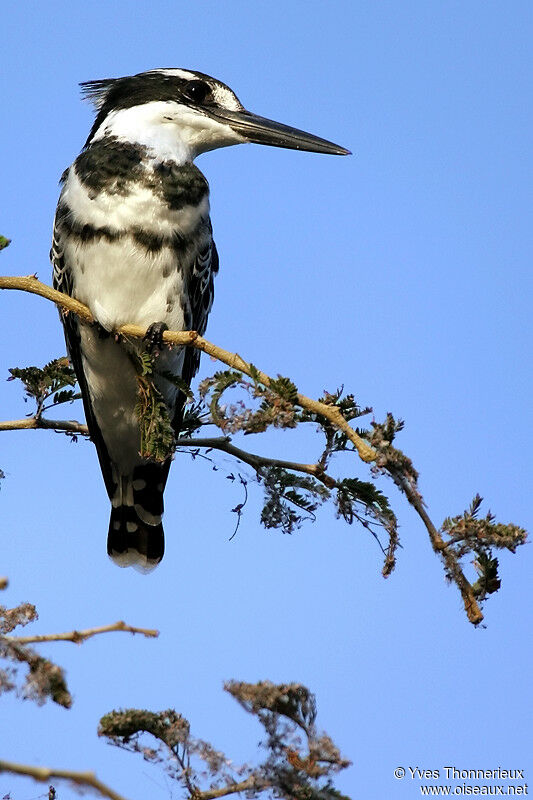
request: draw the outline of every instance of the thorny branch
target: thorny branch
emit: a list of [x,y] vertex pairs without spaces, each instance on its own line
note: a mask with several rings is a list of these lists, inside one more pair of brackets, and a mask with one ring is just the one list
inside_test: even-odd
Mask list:
[[[241,430],[250,433],[260,432],[269,424],[292,428],[300,421],[316,422],[326,435],[326,449],[317,463],[308,464],[266,457],[237,448],[228,436],[204,438],[182,437],[176,443],[177,447],[216,449],[225,452],[254,468],[265,489],[267,500],[262,516],[263,524],[290,532],[304,517],[291,510],[291,505],[313,517],[317,507],[334,493],[338,516],[351,523],[355,518],[376,536],[373,525],[380,525],[388,531],[389,539],[383,574],[388,576],[395,565],[395,549],[398,544],[397,523],[386,497],[371,484],[352,478],[337,481],[326,470],[331,453],[354,449],[362,460],[372,464],[372,474],[387,474],[405,495],[427,529],[433,550],[442,559],[446,577],[456,584],[461,594],[468,620],[476,626],[484,619],[479,603],[499,588],[500,583],[497,573],[498,560],[493,558],[491,548],[506,548],[512,552],[526,540],[526,531],[514,525],[496,525],[491,514],[483,521],[475,519],[477,508],[466,512],[438,530],[429,517],[417,484],[418,475],[409,459],[392,445],[395,434],[404,426],[388,415],[384,424],[372,423],[373,430],[363,431],[354,428],[348,421],[370,411],[358,409],[353,402],[343,405],[340,392],[315,401],[298,392],[288,378],[273,379],[236,354],[227,351],[208,341],[193,331],[165,331],[162,339],[170,345],[192,346],[227,364],[232,371],[217,374],[199,387],[202,399],[211,391],[211,420],[226,433]],[[0,277],[0,288],[23,290],[43,296],[90,324],[94,321],[88,307],[38,281],[35,276],[22,277]],[[0,430],[35,429],[53,429],[74,436],[87,434],[87,427],[76,421],[50,420],[41,417],[45,407],[40,394],[30,391],[38,400],[37,412],[32,417],[0,423]],[[225,389],[238,386],[263,399],[267,410],[239,415],[227,417],[219,402]],[[475,555],[474,565],[480,576],[473,586],[465,576],[459,560],[469,553]],[[146,331],[139,326],[124,325],[116,333],[126,337],[142,338]],[[73,389],[60,392],[59,403],[75,399]],[[11,370],[13,377],[23,378],[36,368]],[[44,370],[55,370],[60,361],[49,364]],[[245,383],[240,372],[250,377],[254,383]],[[64,385],[72,386],[72,370]],[[190,433],[204,423],[198,422],[190,428]],[[294,407],[299,407],[303,410],[295,415]],[[299,478],[294,472],[309,476]]]

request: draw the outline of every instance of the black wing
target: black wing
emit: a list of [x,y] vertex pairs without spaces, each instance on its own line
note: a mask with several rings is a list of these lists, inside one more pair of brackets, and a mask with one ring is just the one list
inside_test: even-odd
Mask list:
[[[190,319],[185,319],[187,329],[197,331],[202,337],[206,330],[209,313],[213,302],[214,292],[214,276],[218,273],[219,263],[218,253],[214,241],[211,239],[204,249],[199,252],[194,263],[190,274],[186,291],[190,304]],[[187,346],[184,360],[182,379],[189,385],[198,371],[200,362],[200,350]],[[173,422],[176,439],[179,435],[184,411],[186,396],[180,392],[176,406]]]
[[[91,439],[96,447],[101,469],[108,494],[111,499],[114,495],[117,487],[112,474],[111,462],[106,446],[95,417],[92,407],[87,383],[83,368],[80,343],[80,336],[78,319],[75,314],[60,310],[60,317],[63,324],[67,348],[81,391],[86,419]],[[53,287],[72,297],[73,283],[72,274],[64,254],[64,242],[65,234],[62,222],[64,211],[59,205],[55,217],[52,247],[49,255],[53,266]]]

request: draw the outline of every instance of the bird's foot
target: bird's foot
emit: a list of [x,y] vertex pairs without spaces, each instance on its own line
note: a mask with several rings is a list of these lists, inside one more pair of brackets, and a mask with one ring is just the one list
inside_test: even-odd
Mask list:
[[150,355],[156,356],[160,353],[164,346],[163,339],[163,334],[168,328],[167,324],[163,322],[155,322],[149,326],[145,335],[143,338],[143,342],[145,342],[146,350]]

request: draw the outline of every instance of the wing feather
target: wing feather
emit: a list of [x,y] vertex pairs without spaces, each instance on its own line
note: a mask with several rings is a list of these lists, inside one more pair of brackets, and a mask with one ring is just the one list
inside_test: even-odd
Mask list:
[[[207,326],[207,322],[214,296],[214,278],[219,268],[219,259],[215,243],[211,238],[209,242],[197,255],[189,278],[187,290],[190,303],[191,319],[190,329],[196,331],[203,336]],[[182,379],[189,385],[198,371],[200,362],[200,351],[192,347],[187,347],[183,363]],[[175,434],[178,438],[180,431],[186,398],[184,394],[180,392],[177,400],[173,423]]]
[[[83,361],[81,352],[79,323],[76,315],[60,309],[60,317],[63,325],[67,349],[81,390],[84,409],[91,440],[95,444],[107,492],[110,498],[114,496],[117,486],[112,473],[111,461],[93,410],[86,378],[83,367]],[[52,247],[50,253],[50,257],[53,267],[53,287],[60,291],[72,297],[73,283],[72,273],[65,257],[63,244],[64,236],[61,223],[62,215],[61,207],[58,207],[54,224]]]

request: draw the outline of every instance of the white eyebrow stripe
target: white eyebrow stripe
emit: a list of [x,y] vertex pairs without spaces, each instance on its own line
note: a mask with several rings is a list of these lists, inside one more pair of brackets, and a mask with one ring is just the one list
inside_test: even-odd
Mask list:
[[150,70],[151,73],[165,75],[172,77],[176,77],[186,79],[193,79],[196,77],[194,73],[183,69],[176,68],[172,69],[158,69]]

